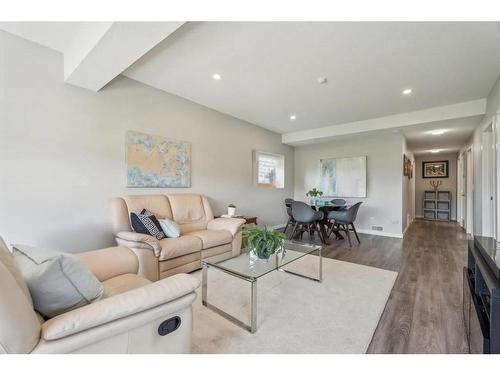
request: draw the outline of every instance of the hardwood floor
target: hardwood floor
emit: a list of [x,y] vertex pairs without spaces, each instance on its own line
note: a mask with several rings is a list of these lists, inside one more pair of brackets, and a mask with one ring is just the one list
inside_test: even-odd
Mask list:
[[360,234],[361,244],[349,248],[346,241],[332,241],[331,245],[323,249],[323,255],[327,257],[399,272],[398,276],[367,353],[468,353],[462,317],[462,270],[466,262],[466,250],[467,242],[466,235],[456,223],[416,220],[407,231],[404,239]]

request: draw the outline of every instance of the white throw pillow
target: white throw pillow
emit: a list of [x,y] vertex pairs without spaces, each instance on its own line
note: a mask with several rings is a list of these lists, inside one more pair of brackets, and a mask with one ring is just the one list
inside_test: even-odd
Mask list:
[[35,248],[23,245],[13,245],[13,257],[27,284],[32,298],[35,310],[44,316],[49,318],[91,303],[101,298],[104,291],[103,286],[87,267],[80,263],[72,256],[68,254]]
[[162,229],[166,236],[170,238],[176,238],[180,236],[180,228],[178,224],[173,221],[169,219],[159,219],[159,222]]

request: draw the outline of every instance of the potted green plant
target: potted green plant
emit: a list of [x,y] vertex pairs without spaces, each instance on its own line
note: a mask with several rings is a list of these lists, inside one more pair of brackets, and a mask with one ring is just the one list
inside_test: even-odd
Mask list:
[[310,190],[306,193],[307,198],[308,197],[311,197],[311,204],[316,205],[318,200],[320,200],[317,198],[323,196],[323,192],[315,188],[314,188]]
[[260,259],[268,259],[272,255],[281,252],[284,247],[284,242],[285,234],[275,230],[270,227],[262,226],[255,226],[251,227],[243,228],[243,234],[246,239],[247,247],[252,255],[256,256]]
[[228,205],[228,216],[232,216],[231,217],[236,215],[236,205],[232,203]]

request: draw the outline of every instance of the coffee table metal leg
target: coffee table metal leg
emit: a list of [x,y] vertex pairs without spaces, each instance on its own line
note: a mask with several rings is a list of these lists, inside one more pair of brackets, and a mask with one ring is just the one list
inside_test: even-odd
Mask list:
[[204,262],[202,270],[202,304],[211,310],[215,312],[237,325],[247,330],[252,333],[255,333],[257,329],[257,280],[255,279],[246,278],[236,274],[222,270],[223,272],[237,277],[243,280],[247,281],[251,283],[251,310],[250,325],[245,324],[244,322],[215,306],[208,302],[207,293],[207,289],[208,285],[207,276],[209,265]]
[[204,262],[202,269],[202,303],[205,307],[207,304],[207,279],[208,265],[205,263]]
[[251,324],[250,331],[251,333],[255,333],[257,328],[257,280],[255,280],[251,282]]
[[323,274],[322,257],[322,247],[320,247],[319,252],[319,277],[318,281],[321,282],[322,282],[323,278]]

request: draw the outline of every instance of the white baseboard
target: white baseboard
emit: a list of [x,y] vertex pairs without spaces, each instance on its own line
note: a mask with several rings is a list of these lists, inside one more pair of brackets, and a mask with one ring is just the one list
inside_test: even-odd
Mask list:
[[403,232],[403,238],[406,232],[414,221],[414,218],[412,218],[407,224],[407,225]]
[[363,229],[356,229],[358,233],[368,234],[373,235],[389,237],[398,238],[403,238],[403,233],[392,233],[388,232],[371,230]]
[[[370,230],[364,229],[360,229],[356,228],[357,232],[360,233],[373,235],[389,237],[398,238],[403,238],[403,234],[393,233],[381,231]],[[272,226],[273,229],[282,229],[286,226],[286,222],[285,224],[280,224]]]
[[273,225],[272,228],[276,230],[280,229],[284,229],[286,225],[286,223],[282,224]]

